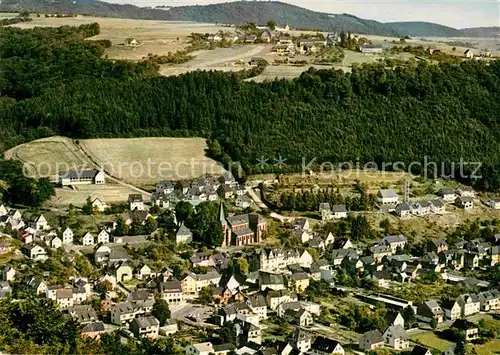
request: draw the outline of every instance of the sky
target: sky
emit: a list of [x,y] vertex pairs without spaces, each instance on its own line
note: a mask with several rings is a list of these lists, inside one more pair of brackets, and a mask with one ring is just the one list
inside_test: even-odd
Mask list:
[[[433,22],[457,28],[489,26],[500,26],[500,0],[279,0],[281,1],[316,11],[332,13],[348,13],[362,18],[375,20],[383,22],[400,21],[422,21]],[[114,3],[126,3],[138,6],[153,6],[160,5],[175,6],[218,3],[228,1],[206,0],[101,0]]]

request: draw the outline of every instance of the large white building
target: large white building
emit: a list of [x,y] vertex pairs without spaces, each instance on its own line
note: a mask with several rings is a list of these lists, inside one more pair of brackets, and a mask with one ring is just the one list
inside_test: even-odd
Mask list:
[[91,184],[105,184],[105,176],[103,172],[96,169],[92,169],[92,170],[72,171],[59,174],[58,179],[58,183],[64,186],[74,185]]

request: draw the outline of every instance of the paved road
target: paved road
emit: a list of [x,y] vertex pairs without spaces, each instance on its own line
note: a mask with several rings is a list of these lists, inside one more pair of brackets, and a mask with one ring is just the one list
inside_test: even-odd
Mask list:
[[[247,185],[246,190],[251,199],[253,200],[255,204],[259,209],[260,210],[267,210],[271,211],[270,214],[271,217],[276,219],[283,223],[287,221],[291,222],[295,219],[292,217],[287,217],[277,213],[277,212],[271,210],[262,200],[260,196],[261,196],[261,190],[257,187],[252,187],[261,183],[257,181],[253,181],[253,186],[248,186]],[[265,180],[264,183],[266,183]]]

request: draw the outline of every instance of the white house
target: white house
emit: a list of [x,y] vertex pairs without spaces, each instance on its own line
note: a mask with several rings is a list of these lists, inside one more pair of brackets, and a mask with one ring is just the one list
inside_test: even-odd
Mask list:
[[384,205],[393,204],[397,204],[399,200],[399,197],[397,193],[394,189],[380,189],[377,195],[377,200],[380,204]]
[[107,233],[104,229],[102,230],[101,230],[97,237],[97,243],[100,243],[105,244],[109,243],[109,236],[108,231]]
[[33,215],[28,224],[29,227],[34,229],[37,231],[45,230],[50,229],[50,226],[49,226],[47,221],[43,215]]
[[42,261],[47,259],[47,254],[44,248],[36,244],[31,243],[24,246],[24,251],[27,256],[31,259],[37,261]]
[[191,231],[182,223],[178,230],[176,234],[176,244],[185,243],[185,244],[193,242],[192,241],[192,237],[193,235]]
[[457,188],[456,193],[461,197],[475,197],[475,192],[471,187],[467,186],[464,186]]
[[141,211],[145,210],[145,208],[143,198],[141,194],[132,194],[128,196],[129,207],[130,211],[134,211],[136,210]]
[[83,236],[82,241],[82,245],[87,246],[95,245],[94,244],[94,237],[88,232]]
[[62,247],[62,240],[57,236],[55,236],[49,241],[48,242],[49,247],[54,248],[52,249],[57,249]]
[[72,230],[68,227],[63,231],[62,236],[62,241],[64,245],[71,245],[73,242],[74,234]]
[[93,200],[91,204],[94,211],[103,212],[104,212],[106,208],[108,208],[107,204],[99,199],[97,198]]

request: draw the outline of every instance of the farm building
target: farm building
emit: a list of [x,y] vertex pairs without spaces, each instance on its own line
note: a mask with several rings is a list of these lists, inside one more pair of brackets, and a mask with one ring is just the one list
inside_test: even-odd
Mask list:
[[61,186],[77,185],[90,184],[105,184],[105,176],[103,172],[96,169],[90,170],[76,171],[61,173],[59,174],[58,181]]

